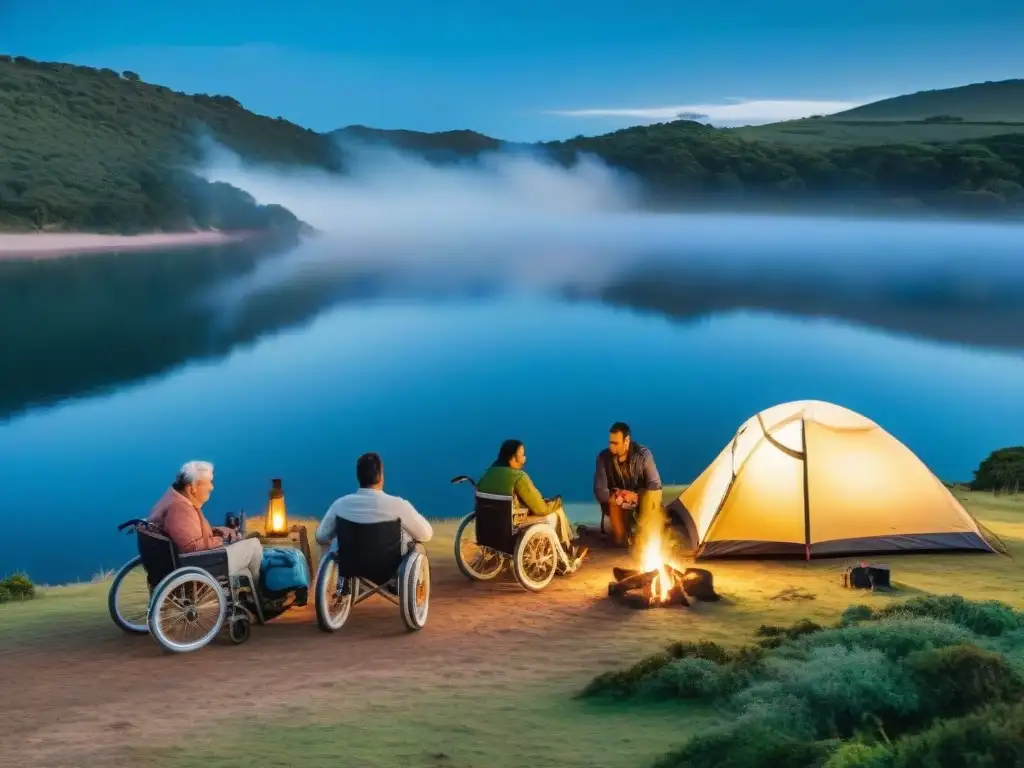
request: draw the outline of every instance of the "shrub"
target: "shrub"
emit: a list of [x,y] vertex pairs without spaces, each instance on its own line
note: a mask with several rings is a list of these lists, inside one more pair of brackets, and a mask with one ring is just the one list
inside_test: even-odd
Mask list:
[[800,638],[789,648],[781,649],[783,654],[797,653],[819,647],[839,646],[851,649],[874,649],[893,659],[900,659],[916,651],[950,646],[970,642],[973,638],[970,632],[961,627],[928,618],[909,618],[905,619],[891,619],[863,624],[856,624],[824,631]]
[[1024,628],[1024,613],[998,601],[969,601],[958,595],[916,597],[900,604],[891,605],[875,610],[862,606],[853,606],[843,613],[843,623],[848,624],[866,620],[875,621],[892,617],[926,617],[958,625],[978,634],[992,637]]
[[1013,768],[1024,765],[1024,705],[1018,704],[1013,706],[1003,705],[995,706],[961,718],[940,720],[923,732],[899,740],[895,746],[895,757],[891,768],[919,768],[924,765],[930,768]]
[[[733,651],[710,641],[677,642],[670,645],[662,652],[645,658],[627,669],[604,673],[593,679],[579,695],[586,697],[597,696],[628,697],[643,693],[669,690],[673,684],[671,680],[680,681],[685,677],[692,681],[704,671],[705,679],[709,679],[708,667],[697,666],[691,672],[685,669],[686,665],[676,666],[669,670],[665,668],[683,659],[708,661],[720,667],[729,667],[727,676],[723,675],[723,685],[729,687],[745,680],[748,671],[757,664],[761,654],[759,649],[748,647]],[[669,679],[663,685],[652,679],[665,673]],[[686,683],[681,683],[686,691]]]
[[767,625],[762,625],[755,631],[755,636],[759,637],[758,644],[766,648],[774,648],[802,636],[822,631],[823,627],[808,619],[803,619],[788,627],[783,627]]
[[12,601],[31,599],[35,597],[35,586],[25,573],[16,573],[1,580],[0,581],[0,603]]
[[806,659],[770,658],[764,663],[763,674],[771,679],[754,684],[734,697],[734,702],[744,710],[754,704],[768,708],[773,702],[790,697],[804,703],[808,722],[817,736],[849,736],[877,718],[882,722],[900,722],[917,711],[919,705],[916,691],[904,670],[879,650],[831,646],[812,649]]
[[733,677],[729,674],[729,670],[711,660],[700,658],[682,658],[671,662],[658,670],[655,674],[645,677],[639,681],[635,692],[637,696],[658,699],[712,699],[729,692],[734,689]]
[[850,742],[844,744],[829,757],[822,768],[892,768],[894,757],[892,750],[883,744],[870,745],[859,742]]
[[797,737],[767,726],[758,725],[745,728],[727,728],[709,732],[695,737],[681,748],[665,756],[655,764],[655,768],[804,768],[820,764],[828,752],[828,747],[824,744]]
[[1017,701],[1024,695],[1024,681],[1002,656],[971,645],[959,645],[950,647],[917,652],[906,659],[906,666],[920,691],[926,715],[963,715],[986,705]]

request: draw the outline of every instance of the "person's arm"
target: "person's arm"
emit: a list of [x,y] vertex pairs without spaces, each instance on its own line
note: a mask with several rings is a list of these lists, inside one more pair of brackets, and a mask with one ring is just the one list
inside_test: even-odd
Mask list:
[[335,513],[334,503],[329,508],[318,527],[315,534],[315,538],[318,543],[323,546],[329,546],[336,535],[336,521],[337,517]]
[[398,498],[396,502],[396,508],[403,527],[413,540],[424,543],[430,541],[433,535],[432,525],[415,508],[408,500]]
[[602,459],[601,453],[599,454],[596,461],[593,489],[594,495],[599,504],[604,505],[609,502],[611,495],[605,463]]
[[198,513],[179,504],[173,504],[168,510],[164,519],[164,534],[171,539],[182,554],[209,550],[224,546],[223,538],[219,536],[204,536]]
[[514,487],[514,492],[531,513],[537,516],[546,516],[556,510],[559,506],[558,501],[547,502],[535,486],[527,473],[523,472],[516,481]]
[[643,458],[643,470],[645,482],[645,486],[647,490],[658,490],[662,489],[662,482],[654,460],[653,455],[648,448]]

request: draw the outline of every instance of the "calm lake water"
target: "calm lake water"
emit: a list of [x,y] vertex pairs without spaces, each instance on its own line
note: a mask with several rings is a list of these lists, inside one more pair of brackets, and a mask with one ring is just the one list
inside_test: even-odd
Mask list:
[[[354,488],[354,458],[363,451],[378,450],[386,460],[387,490],[407,497],[431,518],[462,516],[472,505],[468,489],[447,484],[454,474],[479,474],[507,436],[526,441],[531,473],[542,492],[588,503],[594,459],[613,421],[622,419],[653,451],[665,482],[688,482],[710,461],[747,416],[778,402],[814,397],[850,407],[881,423],[945,479],[965,479],[991,449],[1024,442],[1024,370],[1020,293],[1006,290],[1018,275],[989,275],[988,283],[956,296],[934,282],[934,270],[858,292],[805,271],[771,286],[736,267],[732,273],[640,271],[594,285],[506,291],[477,278],[443,294],[398,281],[367,271],[300,271],[285,278],[279,270],[297,255],[248,248],[200,253],[124,255],[0,267],[0,339],[5,349],[0,390],[0,466],[3,470],[7,534],[0,538],[0,574],[23,568],[44,583],[87,577],[131,557],[133,541],[115,532],[116,523],[147,511],[185,459],[206,458],[216,463],[216,489],[206,512],[215,524],[231,509],[259,513],[271,477],[282,477],[291,515],[319,517],[334,498]],[[254,292],[238,282],[263,273],[269,263],[280,268]],[[980,258],[964,242],[966,261]],[[799,297],[778,288],[801,285]]]

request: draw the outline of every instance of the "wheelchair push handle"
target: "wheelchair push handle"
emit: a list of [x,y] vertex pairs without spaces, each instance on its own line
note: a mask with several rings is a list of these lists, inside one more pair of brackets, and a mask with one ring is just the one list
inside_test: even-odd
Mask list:
[[476,483],[473,479],[468,476],[464,475],[460,475],[455,477],[450,480],[451,484],[456,484],[464,482],[469,482],[475,489]]
[[148,525],[148,521],[140,518],[135,518],[124,522],[117,526],[118,532],[123,532],[129,528],[133,529],[139,525]]

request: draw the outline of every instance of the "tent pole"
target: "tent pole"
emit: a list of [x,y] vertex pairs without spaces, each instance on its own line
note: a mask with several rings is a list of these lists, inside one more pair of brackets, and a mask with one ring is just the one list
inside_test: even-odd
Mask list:
[[811,544],[810,519],[808,465],[806,430],[806,418],[801,416],[801,432],[803,463],[803,490],[804,506],[805,540],[805,559],[809,562],[811,558]]

